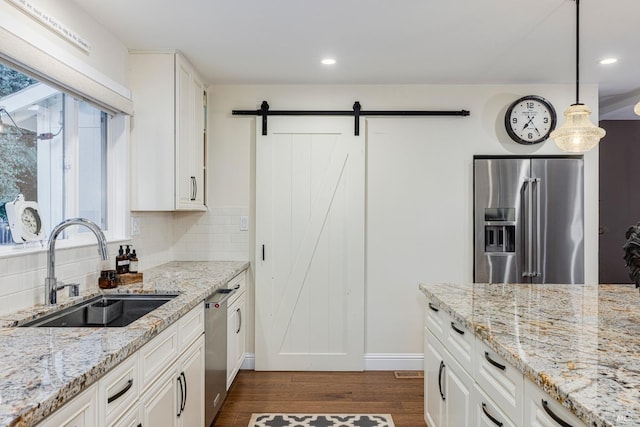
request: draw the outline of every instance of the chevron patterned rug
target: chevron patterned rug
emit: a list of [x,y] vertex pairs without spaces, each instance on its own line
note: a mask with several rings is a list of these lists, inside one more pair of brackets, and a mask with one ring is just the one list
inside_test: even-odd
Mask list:
[[394,427],[394,423],[390,414],[292,414],[270,413],[253,413],[248,427]]

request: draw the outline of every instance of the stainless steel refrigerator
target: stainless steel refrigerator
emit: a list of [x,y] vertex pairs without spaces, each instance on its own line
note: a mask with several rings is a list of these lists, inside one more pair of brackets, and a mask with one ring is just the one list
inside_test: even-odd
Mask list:
[[474,283],[584,283],[584,223],[583,159],[576,157],[496,157],[475,156],[474,164]]

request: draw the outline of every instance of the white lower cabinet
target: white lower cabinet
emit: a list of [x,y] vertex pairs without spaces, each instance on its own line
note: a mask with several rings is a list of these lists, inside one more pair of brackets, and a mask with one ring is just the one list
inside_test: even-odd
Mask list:
[[425,333],[425,420],[430,427],[457,426],[472,426],[472,393],[474,385],[473,379],[440,343],[428,329]]
[[205,357],[204,324],[204,305],[200,304],[109,372],[97,382],[40,423],[39,427],[139,427],[144,426],[187,427],[204,425],[204,379]]
[[500,406],[493,402],[481,388],[476,384],[475,386],[474,401],[473,407],[475,422],[474,426],[479,427],[519,427],[520,424],[514,423],[500,408]]
[[246,320],[245,316],[246,312],[246,296],[243,292],[228,308],[227,331],[227,390],[231,386],[244,360],[246,347]]
[[424,401],[425,421],[429,427],[460,427],[464,426],[485,427],[587,427],[576,416],[531,381],[525,378],[521,371],[510,365],[486,344],[474,336],[434,302],[428,301],[425,313],[424,368]]
[[130,408],[127,412],[114,422],[110,424],[106,424],[110,427],[143,427],[142,420],[141,407],[138,405],[133,406],[135,407]]
[[97,425],[98,420],[97,413],[97,386],[93,385],[44,420],[38,425],[41,427],[91,427]]
[[232,295],[228,301],[227,322],[227,382],[226,387],[228,391],[244,361],[246,350],[246,327],[247,323],[246,296],[246,284],[245,271],[238,275],[229,281],[227,288],[236,289],[236,293]]
[[573,427],[587,427],[585,424],[566,408],[554,399],[550,398],[541,388],[527,378],[524,385],[524,427],[564,427],[568,426]]
[[522,372],[506,362],[493,350],[483,342],[477,339],[475,349],[473,376],[479,386],[512,421],[517,425],[521,425],[523,417],[524,386],[523,382],[524,380]]
[[[204,425],[204,376],[205,356],[204,335],[201,335],[199,339],[181,356],[178,362],[178,378],[182,378],[182,383],[178,382],[179,388],[178,402],[180,410],[178,413],[178,425],[187,427],[192,426],[200,426]],[[184,390],[180,389],[181,384]]]

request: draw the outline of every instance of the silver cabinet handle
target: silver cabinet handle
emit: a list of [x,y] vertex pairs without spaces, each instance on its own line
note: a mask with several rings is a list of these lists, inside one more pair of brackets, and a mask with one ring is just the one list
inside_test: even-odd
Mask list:
[[439,312],[439,309],[430,302],[429,301],[428,305],[431,310],[435,312]]
[[189,200],[194,201],[196,200],[197,190],[197,181],[195,176],[191,176],[191,199]]
[[542,258],[542,255],[540,247],[540,178],[534,178],[533,181],[534,188],[536,192],[536,207],[535,211],[536,215],[536,237],[535,241],[536,249],[535,253],[536,255],[535,266],[535,270],[532,272],[535,277],[542,275],[542,267],[540,263]]

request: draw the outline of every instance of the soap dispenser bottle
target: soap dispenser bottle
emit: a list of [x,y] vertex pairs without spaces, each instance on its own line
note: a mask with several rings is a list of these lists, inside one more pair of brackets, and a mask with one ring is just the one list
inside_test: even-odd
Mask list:
[[118,255],[116,257],[116,273],[119,274],[123,274],[128,272],[129,259],[127,257],[124,253],[123,247],[121,244],[118,251]]
[[129,272],[132,273],[137,273],[138,271],[138,260],[137,256],[136,251],[134,248],[129,258],[130,263],[129,264]]

